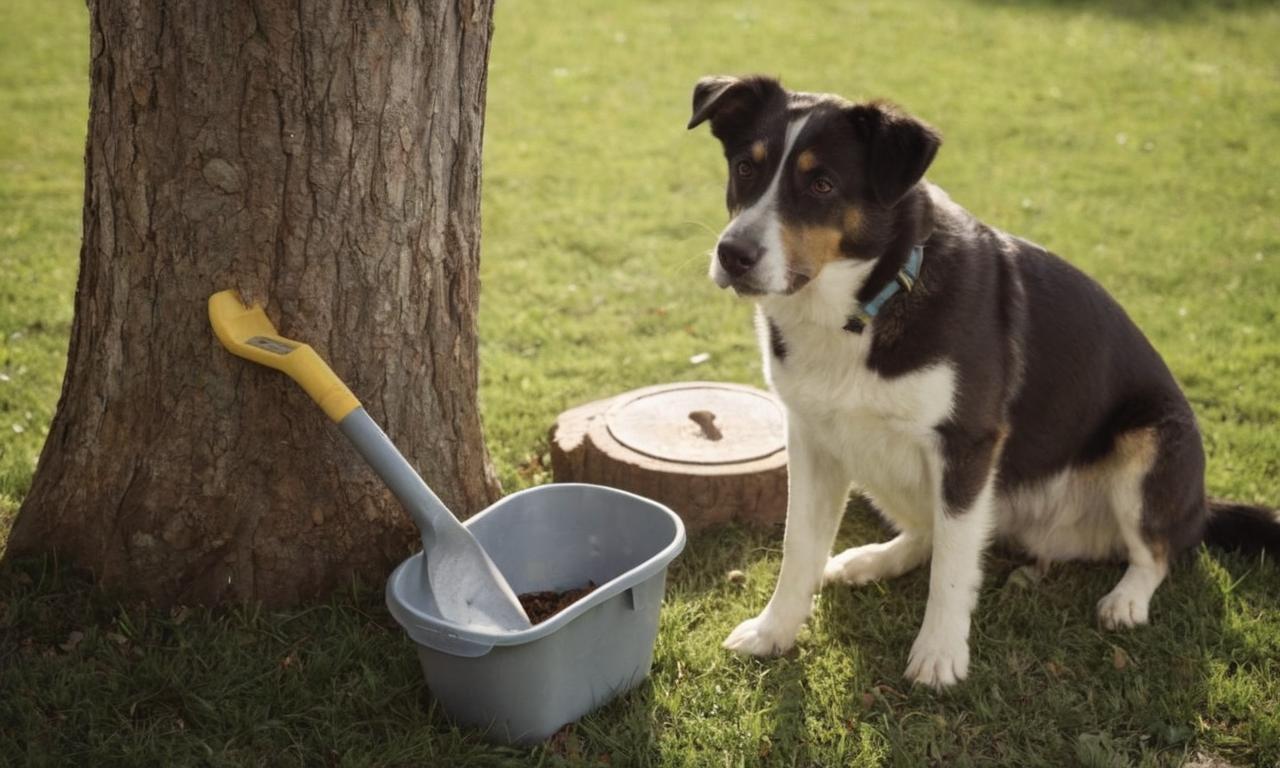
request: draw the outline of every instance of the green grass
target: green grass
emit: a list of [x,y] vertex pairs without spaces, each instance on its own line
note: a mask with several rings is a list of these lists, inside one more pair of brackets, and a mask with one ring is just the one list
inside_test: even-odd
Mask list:
[[[546,430],[559,410],[585,400],[660,381],[700,378],[760,382],[748,307],[716,291],[704,277],[706,252],[723,222],[720,149],[705,131],[684,132],[693,80],[711,72],[779,73],[792,87],[892,98],[938,126],[947,140],[929,176],[985,221],[1046,244],[1096,276],[1121,300],[1166,356],[1197,410],[1206,437],[1211,492],[1254,502],[1280,504],[1280,65],[1280,11],[1266,3],[951,0],[701,3],[502,0],[494,39],[485,155],[481,395],[489,444],[507,490],[545,481]],[[972,679],[944,694],[909,689],[900,678],[928,589],[923,572],[867,589],[827,591],[797,653],[765,663],[725,655],[717,642],[765,602],[778,566],[779,535],[729,528],[696,537],[672,571],[651,680],[537,750],[498,749],[448,727],[421,684],[410,647],[383,610],[376,586],[293,611],[161,612],[96,590],[68,566],[31,560],[0,567],[0,763],[119,765],[591,764],[836,765],[852,764],[1175,765],[1200,752],[1248,766],[1280,762],[1280,571],[1272,562],[1197,552],[1155,596],[1152,627],[1112,634],[1094,627],[1093,604],[1119,576],[1119,566],[1061,566],[1036,585],[1016,575],[1017,561],[994,555],[974,623]],[[78,253],[87,93],[87,17],[82,2],[13,0],[0,8],[0,532],[25,493],[60,388]],[[841,531],[843,545],[883,535],[859,506]],[[744,587],[724,581],[730,568],[748,571]]]
[[87,15],[82,7],[64,1],[49,9],[37,2],[0,4],[0,522],[4,522],[27,489],[56,401],[62,376],[72,317],[72,301],[78,261],[83,185],[83,153],[87,115],[88,84]]

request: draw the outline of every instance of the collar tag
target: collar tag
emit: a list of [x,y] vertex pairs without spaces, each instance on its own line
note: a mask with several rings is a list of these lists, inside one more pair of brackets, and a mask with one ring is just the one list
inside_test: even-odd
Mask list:
[[855,313],[849,317],[845,325],[843,326],[844,330],[857,334],[861,334],[871,319],[860,306],[855,309]]

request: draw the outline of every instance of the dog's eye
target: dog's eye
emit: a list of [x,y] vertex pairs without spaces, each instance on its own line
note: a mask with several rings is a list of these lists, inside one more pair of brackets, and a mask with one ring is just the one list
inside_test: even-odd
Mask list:
[[831,193],[834,189],[833,183],[828,179],[824,177],[818,177],[811,182],[810,189],[813,194],[823,196]]
[[745,160],[739,160],[735,165],[735,173],[738,178],[743,179],[751,178],[754,174],[755,170],[754,166],[749,162]]

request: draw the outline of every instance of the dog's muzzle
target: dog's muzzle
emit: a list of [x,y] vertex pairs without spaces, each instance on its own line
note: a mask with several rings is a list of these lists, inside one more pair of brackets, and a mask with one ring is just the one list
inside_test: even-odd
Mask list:
[[732,287],[737,293],[754,295],[765,292],[750,278],[750,273],[760,263],[765,249],[757,243],[743,239],[725,237],[718,242],[716,250],[716,263],[713,267],[711,276],[718,286],[722,288]]

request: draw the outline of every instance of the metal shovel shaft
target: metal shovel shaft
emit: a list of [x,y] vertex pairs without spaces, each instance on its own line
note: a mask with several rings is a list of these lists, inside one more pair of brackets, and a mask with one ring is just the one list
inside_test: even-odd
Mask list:
[[443,516],[452,516],[443,503],[424,482],[381,429],[362,407],[354,410],[338,424],[339,428],[355,446],[362,456],[383,480],[407,511],[421,532],[424,548],[430,550],[434,544],[436,520]]
[[436,609],[437,615],[455,623],[519,631],[532,625],[507,581],[469,531],[459,523],[363,409],[354,394],[308,344],[281,336],[260,306],[246,307],[234,291],[221,291],[209,297],[208,308],[211,325],[219,341],[233,354],[261,365],[281,371],[293,378],[339,427],[398,498],[421,532],[426,563],[423,604]]
[[440,616],[456,623],[471,625],[488,625],[502,629],[517,630],[528,628],[531,624],[506,580],[481,546],[425,483],[381,429],[361,407],[354,410],[337,424],[367,462],[384,481],[413,519],[421,534],[427,566],[426,573],[430,588],[424,597],[433,597]]

